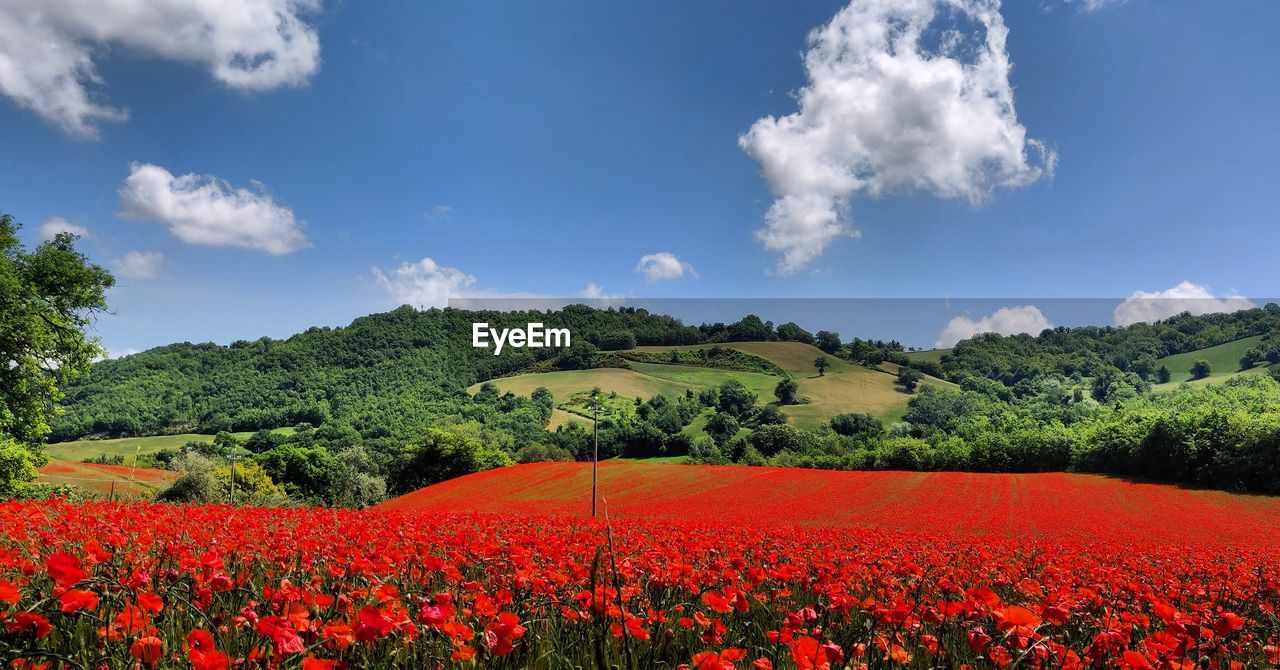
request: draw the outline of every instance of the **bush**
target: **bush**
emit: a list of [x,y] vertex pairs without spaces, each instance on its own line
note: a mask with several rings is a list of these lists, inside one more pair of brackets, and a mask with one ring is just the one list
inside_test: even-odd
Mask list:
[[714,440],[717,445],[722,447],[731,439],[736,435],[740,428],[738,421],[731,415],[721,412],[717,412],[708,419],[705,429],[706,433]]
[[863,413],[847,413],[834,416],[830,419],[829,424],[834,432],[844,436],[865,439],[881,436],[885,430],[883,424],[877,417]]
[[38,475],[29,451],[14,441],[0,436],[0,499],[14,497],[21,494]]
[[779,403],[783,405],[787,405],[796,404],[798,400],[798,384],[792,379],[786,378],[779,381],[774,390],[774,393]]
[[530,444],[517,451],[515,455],[515,462],[520,463],[547,462],[565,462],[574,460],[572,454],[565,449],[554,445]]

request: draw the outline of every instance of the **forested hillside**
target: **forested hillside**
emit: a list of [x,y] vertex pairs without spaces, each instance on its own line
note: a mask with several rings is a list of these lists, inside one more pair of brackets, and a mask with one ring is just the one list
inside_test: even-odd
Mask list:
[[[178,432],[240,431],[339,420],[371,434],[403,435],[414,430],[435,402],[460,395],[469,384],[543,364],[568,369],[594,365],[595,344],[625,333],[626,344],[682,344],[704,341],[702,333],[671,318],[636,310],[598,310],[572,305],[556,312],[485,312],[446,310],[418,311],[408,307],[357,319],[344,328],[314,328],[285,340],[260,339],[223,345],[179,343],[96,364],[89,375],[66,388],[65,411],[55,422],[51,441],[69,440],[88,435],[123,436]],[[577,339],[572,351],[509,348],[500,356],[471,346],[471,323],[483,321],[499,328],[537,322],[571,329]]]
[[[590,431],[551,421],[565,407],[586,415],[586,396],[554,397],[555,378],[588,368],[675,365],[687,376],[716,381],[673,391],[602,396],[601,457],[684,457],[697,462],[863,469],[1010,471],[1073,470],[1111,472],[1238,489],[1275,491],[1280,450],[1280,384],[1271,378],[1280,368],[1280,307],[1269,305],[1228,315],[1188,316],[1123,328],[1060,328],[1032,336],[979,335],[936,358],[908,356],[899,342],[842,338],[829,330],[810,333],[791,322],[777,326],[751,315],[731,324],[686,325],[674,319],[634,309],[599,310],[577,305],[550,312],[479,312],[404,308],[358,319],[344,328],[313,328],[286,340],[261,339],[230,344],[175,344],[94,365],[90,373],[66,388],[65,410],[54,422],[54,440],[195,432],[220,435],[218,440],[148,457],[148,464],[209,475],[199,482],[184,476],[175,497],[213,500],[225,495],[225,455],[239,448],[262,483],[262,502],[280,498],[361,505],[454,476],[517,462],[590,458]],[[818,380],[833,356],[844,371],[892,371],[907,408],[902,422],[842,406],[858,399],[806,398],[825,387],[809,378],[809,356],[788,371],[763,358],[716,346],[676,350],[676,345],[780,341],[811,344]],[[535,322],[572,329],[575,341],[569,349],[506,349],[501,356],[471,346],[471,325],[480,320],[500,329]],[[1196,372],[1166,369],[1179,355],[1247,338],[1248,347],[1214,387],[1199,385],[1154,395],[1152,385]],[[482,382],[522,372],[519,395]],[[822,418],[805,423],[787,414],[823,408]],[[1272,375],[1225,375],[1268,366]],[[235,440],[228,431],[258,431],[250,439]],[[284,425],[300,428],[291,434],[269,432]],[[744,385],[734,375],[768,384]],[[921,371],[952,382],[927,381]]]

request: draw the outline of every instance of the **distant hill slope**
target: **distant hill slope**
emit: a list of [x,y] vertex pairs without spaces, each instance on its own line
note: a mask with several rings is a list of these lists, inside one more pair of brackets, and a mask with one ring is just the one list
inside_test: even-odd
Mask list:
[[949,347],[944,349],[934,349],[922,351],[911,351],[904,354],[908,360],[915,361],[922,361],[934,363],[940,363],[943,356],[951,352]]
[[[743,352],[772,362],[794,378],[806,403],[781,407],[796,426],[809,427],[824,423],[836,414],[850,412],[870,413],[888,422],[899,420],[905,412],[911,395],[895,386],[895,369],[890,371],[871,369],[825,354],[815,346],[796,342],[734,342],[702,345],[636,347],[635,352],[664,353],[671,350],[690,351],[719,347]],[[492,380],[499,390],[527,396],[540,385],[549,389],[559,403],[597,387],[606,393],[615,392],[624,397],[647,399],[656,395],[678,396],[691,389],[695,391],[722,384],[730,379],[736,379],[758,395],[761,405],[774,401],[774,387],[783,377],[775,375],[672,364],[631,362],[629,370],[611,368],[526,374]],[[820,377],[812,362],[823,355],[830,362],[825,374]],[[927,377],[922,385],[954,386],[948,382]],[[480,387],[477,383],[469,389],[473,392]]]
[[[181,433],[183,434],[107,439],[89,439],[49,444],[45,446],[46,453],[52,459],[71,461],[79,461],[100,456],[122,456],[128,464],[136,456],[156,453],[165,449],[178,449],[190,442],[211,442],[215,435],[195,433]],[[252,432],[237,432],[231,434],[238,440],[242,441],[250,436]],[[278,433],[289,434],[293,433],[293,428],[280,428],[273,431]]]
[[[1102,476],[1060,473],[1040,474],[1009,474],[836,471],[736,466],[706,466],[604,461],[599,468],[599,492],[611,516],[669,519],[693,522],[879,527],[898,530],[1034,534],[1091,534],[1119,528],[1163,537],[1172,532],[1190,542],[1202,534],[1205,522],[1224,534],[1253,525],[1280,533],[1280,499],[1191,490],[1165,485],[1134,483]],[[426,512],[482,512],[504,514],[589,516],[591,500],[591,463],[538,463],[497,469],[453,479],[388,501],[377,509]]]
[[[1197,385],[1223,382],[1235,376],[1251,374],[1264,374],[1267,366],[1265,362],[1247,370],[1240,370],[1240,359],[1249,350],[1256,347],[1262,340],[1263,336],[1254,336],[1203,349],[1187,352],[1158,359],[1156,364],[1166,366],[1172,375],[1169,383],[1156,385],[1154,390],[1161,391],[1170,390],[1185,382]],[[1200,359],[1208,362],[1211,369],[1210,376],[1200,379],[1192,379],[1191,368]]]

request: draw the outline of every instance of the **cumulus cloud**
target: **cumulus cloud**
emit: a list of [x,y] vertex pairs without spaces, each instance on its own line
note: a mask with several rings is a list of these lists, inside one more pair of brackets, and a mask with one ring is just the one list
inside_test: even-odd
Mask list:
[[128,112],[102,101],[99,89],[104,83],[93,60],[114,44],[150,56],[202,65],[220,83],[243,90],[261,90],[305,83],[319,66],[319,42],[314,28],[301,17],[319,8],[319,0],[147,0],[8,0],[0,5],[0,92],[76,137],[92,138],[98,135],[97,122],[124,120]]
[[158,222],[168,226],[172,234],[187,243],[216,246],[233,246],[259,250],[272,255],[282,255],[306,247],[309,243],[291,209],[277,203],[261,184],[254,183],[255,189],[237,188],[214,176],[190,174],[175,176],[163,167],[150,164],[133,163],[129,175],[119,193],[123,208],[122,214],[131,218]]
[[1023,305],[1002,308],[976,321],[966,316],[958,316],[951,319],[940,334],[934,346],[941,348],[951,347],[960,341],[981,333],[998,333],[1005,336],[1025,333],[1036,335],[1055,326],[1042,313],[1038,308],[1032,305]]
[[1149,292],[1138,290],[1116,307],[1113,313],[1116,326],[1126,326],[1143,322],[1156,322],[1186,312],[1196,315],[1233,312],[1258,306],[1248,299],[1237,295],[1229,295],[1221,298],[1215,297],[1209,287],[1186,280],[1173,287],[1162,291]]
[[677,279],[682,278],[687,274],[695,278],[698,276],[691,265],[681,260],[671,252],[658,252],[642,256],[636,267],[636,272],[643,274],[648,282]]
[[450,298],[465,297],[476,281],[475,277],[455,268],[442,266],[429,257],[425,257],[419,261],[402,263],[388,274],[378,267],[372,269],[375,281],[386,290],[397,304],[407,304],[418,308],[446,307]]
[[1024,186],[1052,172],[1057,156],[1040,141],[1028,137],[1016,114],[1006,42],[1007,33],[997,0],[855,0],[825,25],[811,32],[804,60],[808,82],[797,94],[798,111],[782,117],[763,117],[738,139],[742,149],[759,163],[775,199],[756,235],[766,248],[781,254],[776,270],[787,275],[802,269],[838,237],[857,234],[847,217],[852,198],[861,195],[876,197],[898,191],[916,191],[980,203],[995,189]]
[[618,293],[610,293],[594,282],[589,282],[585,288],[578,293],[578,297],[583,298],[588,300],[590,305],[598,307],[603,307],[613,305],[621,305],[625,300],[625,295]]
[[159,252],[149,252],[131,251],[115,261],[113,266],[117,274],[126,278],[143,279],[155,278],[164,262],[164,255]]
[[42,223],[37,229],[37,234],[38,240],[42,242],[54,239],[57,234],[65,232],[73,234],[85,239],[90,236],[89,230],[85,227],[74,224],[61,217],[51,217]]

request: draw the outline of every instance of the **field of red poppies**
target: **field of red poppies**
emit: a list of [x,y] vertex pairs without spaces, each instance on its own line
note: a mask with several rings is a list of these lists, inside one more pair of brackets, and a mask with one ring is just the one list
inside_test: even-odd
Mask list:
[[[795,482],[769,470],[726,468],[657,470],[610,464],[603,489],[614,514],[609,523],[582,517],[575,464],[508,469],[455,481],[373,511],[243,509],[120,503],[7,503],[0,506],[0,654],[12,667],[91,668],[569,667],[818,668],[836,667],[1267,668],[1280,666],[1280,506],[1277,501],[1083,476],[792,472]],[[645,491],[665,477],[678,506],[656,496],[645,514]],[[485,500],[445,505],[462,488]],[[567,506],[536,504],[554,490]],[[524,501],[495,514],[503,498]]]

